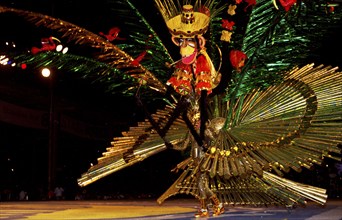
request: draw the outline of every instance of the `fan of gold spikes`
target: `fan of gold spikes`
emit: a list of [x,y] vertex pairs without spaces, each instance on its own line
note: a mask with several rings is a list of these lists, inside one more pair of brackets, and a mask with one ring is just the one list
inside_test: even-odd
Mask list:
[[[286,74],[283,83],[271,87],[264,91],[256,90],[245,96],[241,97],[232,106],[232,102],[217,101],[209,102],[211,113],[209,117],[210,122],[207,129],[216,135],[199,165],[195,165],[193,160],[189,158],[178,164],[175,170],[183,170],[180,176],[168,190],[158,198],[158,203],[163,203],[165,199],[177,194],[187,194],[199,197],[195,174],[199,169],[209,173],[210,179],[210,186],[226,204],[271,205],[286,205],[305,204],[306,200],[311,200],[323,205],[327,200],[326,190],[319,188],[294,182],[283,178],[283,174],[292,169],[300,173],[304,167],[309,169],[315,164],[320,165],[325,157],[340,160],[341,149],[337,146],[342,143],[342,73],[335,68],[320,66],[316,67],[312,64],[301,68],[296,68]],[[190,132],[182,118],[176,118],[162,138],[148,119],[135,127],[131,127],[129,131],[123,133],[123,137],[116,137],[96,165],[92,166],[78,181],[80,186],[84,186],[112,173],[143,160],[148,157],[166,149],[166,142],[172,144],[174,149],[183,151],[189,143]],[[161,130],[168,123],[174,110],[174,106],[168,106],[163,110],[158,111],[151,116]],[[226,120],[227,114],[231,117]]]
[[[123,132],[121,137],[115,137],[111,143],[111,147],[107,148],[107,151],[103,153],[102,157],[98,158],[98,163],[92,167],[78,179],[78,184],[81,186],[85,186],[94,182],[99,179],[124,168],[130,166],[162,151],[167,149],[165,137],[160,136],[154,126],[147,119],[143,122],[141,122],[135,127],[131,127],[128,132]],[[180,145],[184,142],[187,129],[185,122],[181,118],[176,118],[175,120],[168,130],[167,135],[168,143],[174,146]],[[158,111],[151,116],[158,125],[160,130],[167,125],[175,106],[166,106],[166,108]]]
[[[291,205],[300,204],[304,205],[307,199],[323,205],[326,201],[326,190],[315,187],[301,184],[282,178],[283,174],[292,169],[300,173],[303,168],[312,168],[314,164],[320,165],[325,157],[340,160],[341,149],[339,147],[342,141],[342,72],[336,72],[337,68],[319,66],[314,68],[312,64],[301,68],[296,68],[285,75],[285,79],[283,83],[271,87],[264,91],[255,91],[241,98],[234,104],[234,108],[228,110],[229,102],[219,110],[220,114],[211,119],[212,123],[207,127],[217,133],[200,165],[194,165],[193,160],[187,160],[180,164],[176,169],[185,169],[179,178],[157,201],[161,203],[170,196],[178,194],[190,194],[198,198],[199,194],[196,184],[195,174],[199,169],[208,172],[210,176],[210,186],[222,199],[227,204],[270,205]],[[219,118],[229,114],[232,110],[232,117],[223,124]]]

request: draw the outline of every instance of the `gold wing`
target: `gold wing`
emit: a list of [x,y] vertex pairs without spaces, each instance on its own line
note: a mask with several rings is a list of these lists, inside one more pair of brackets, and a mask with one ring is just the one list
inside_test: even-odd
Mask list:
[[320,66],[316,67],[312,64],[301,68],[296,68],[285,75],[284,83],[270,87],[264,91],[257,90],[239,99],[230,110],[231,102],[219,106],[221,114],[219,117],[225,118],[231,110],[232,116],[219,131],[215,139],[211,141],[209,148],[199,165],[195,165],[192,160],[188,160],[178,166],[185,170],[169,189],[157,199],[159,204],[171,196],[179,194],[190,194],[196,197],[199,196],[195,175],[199,169],[208,173],[210,177],[210,186],[226,204],[239,204],[262,205],[269,204],[284,205],[305,204],[305,198],[321,204],[326,202],[326,190],[290,181],[282,177],[292,169],[300,173],[303,167],[309,169],[315,164],[321,164],[325,157],[340,160],[341,149],[338,145],[342,143],[342,73],[335,68]]
[[152,119],[158,124],[160,131],[166,126],[168,127],[165,131],[165,135],[161,136],[156,129],[147,118],[144,122],[139,122],[137,126],[129,128],[129,131],[122,133],[123,137],[115,137],[111,143],[111,147],[108,147],[106,152],[104,152],[102,157],[98,158],[98,163],[93,166],[78,179],[78,184],[81,186],[85,186],[97,180],[117,171],[142,161],[147,158],[167,149],[168,144],[175,146],[180,145],[181,147],[186,139],[187,131],[187,127],[183,120],[177,117],[169,127],[169,118],[172,117],[175,106],[166,106],[166,108],[158,111],[154,114],[151,115]]

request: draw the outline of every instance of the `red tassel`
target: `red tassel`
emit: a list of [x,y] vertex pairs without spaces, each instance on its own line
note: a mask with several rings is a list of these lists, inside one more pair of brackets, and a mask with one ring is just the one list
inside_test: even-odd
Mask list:
[[191,84],[189,80],[181,80],[179,81],[179,85],[176,89],[177,92],[182,95],[186,95],[190,93],[191,91]]
[[210,73],[211,70],[208,62],[205,57],[205,56],[202,55],[198,57],[196,63],[196,72],[195,74],[197,75],[201,73],[202,72],[206,72]]
[[203,90],[207,90],[207,94],[210,94],[212,91],[212,87],[210,83],[209,82],[205,82],[203,81],[201,82],[200,82],[196,84],[196,88],[195,89],[198,94],[201,94],[199,93]]

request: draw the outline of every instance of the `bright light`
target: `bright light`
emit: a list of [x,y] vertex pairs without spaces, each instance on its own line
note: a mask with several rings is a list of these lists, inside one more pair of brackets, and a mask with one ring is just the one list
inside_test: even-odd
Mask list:
[[57,52],[61,52],[63,48],[64,47],[60,44],[56,46],[56,50]]
[[0,64],[5,65],[7,65],[9,60],[9,58],[5,57],[7,56],[1,55],[0,58]]
[[56,46],[56,51],[58,52],[62,52],[63,54],[67,53],[68,49],[68,47],[63,48],[63,45],[60,44]]
[[51,73],[49,69],[47,68],[43,68],[45,69],[42,69],[41,73],[43,77],[49,77]]
[[68,47],[65,47],[62,51],[63,54],[67,53],[68,49]]

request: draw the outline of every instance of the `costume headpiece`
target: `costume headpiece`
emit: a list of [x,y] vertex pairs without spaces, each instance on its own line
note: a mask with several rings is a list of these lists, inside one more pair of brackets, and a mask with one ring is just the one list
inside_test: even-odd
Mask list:
[[176,16],[167,21],[166,24],[171,34],[176,37],[192,37],[196,35],[200,35],[204,34],[207,30],[209,25],[209,16],[203,13],[199,12],[194,12],[193,7],[192,5],[184,5],[182,8],[182,14]]
[[181,10],[177,9],[177,8],[172,1],[166,0],[163,2],[160,0],[155,0],[157,4],[159,10],[162,14],[166,24],[171,34],[176,37],[193,37],[197,35],[203,35],[208,29],[210,18],[209,12],[199,11],[206,7],[199,6],[197,3],[195,7],[198,11],[195,11],[193,6],[188,4],[182,6]]

